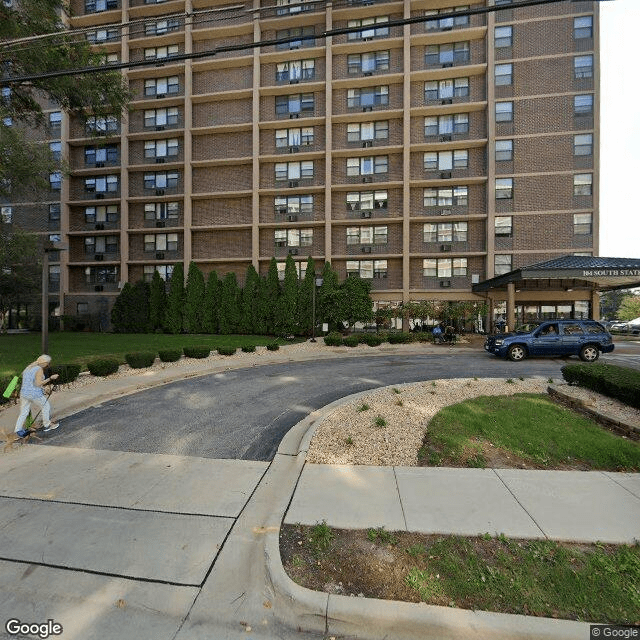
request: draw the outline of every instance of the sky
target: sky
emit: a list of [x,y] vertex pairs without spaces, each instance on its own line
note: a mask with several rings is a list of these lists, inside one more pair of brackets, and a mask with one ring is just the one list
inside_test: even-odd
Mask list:
[[640,0],[611,0],[600,2],[601,92],[600,223],[600,257],[622,257],[640,259],[640,208],[636,194],[630,187],[640,181],[640,96],[638,62],[638,42],[640,23]]

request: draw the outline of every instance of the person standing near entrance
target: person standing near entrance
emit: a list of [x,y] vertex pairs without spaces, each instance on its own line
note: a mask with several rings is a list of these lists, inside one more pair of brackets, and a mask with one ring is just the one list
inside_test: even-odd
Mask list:
[[44,354],[27,366],[22,373],[22,382],[20,392],[21,409],[15,427],[15,433],[20,437],[27,435],[28,431],[23,428],[27,417],[34,403],[41,409],[44,431],[50,431],[58,428],[59,423],[51,423],[50,412],[51,407],[48,396],[44,392],[44,386],[59,378],[58,374],[54,374],[49,378],[45,378],[44,369],[51,363],[51,356]]

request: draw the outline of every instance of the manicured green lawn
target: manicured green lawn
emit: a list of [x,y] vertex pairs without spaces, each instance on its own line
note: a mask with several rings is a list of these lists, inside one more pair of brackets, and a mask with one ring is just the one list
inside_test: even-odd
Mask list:
[[581,463],[593,469],[624,471],[640,471],[640,445],[609,432],[587,419],[550,401],[547,396],[534,394],[518,394],[511,396],[480,397],[444,408],[428,424],[424,444],[418,455],[432,466],[460,465],[482,467],[487,465],[482,448],[483,441],[537,465],[550,466],[566,463]]
[[[212,350],[220,346],[265,345],[275,341],[274,336],[186,334],[175,335],[169,334],[120,334],[77,332],[61,332],[49,334],[49,353],[52,357],[54,364],[63,364],[76,363],[85,366],[87,361],[97,357],[113,357],[124,363],[125,354],[137,351],[152,351],[157,353],[159,349],[180,349],[185,346],[194,345],[209,345]],[[41,352],[41,337],[39,333],[0,335],[0,376],[21,372],[25,366],[36,359]],[[281,344],[286,344],[285,340],[277,340]]]

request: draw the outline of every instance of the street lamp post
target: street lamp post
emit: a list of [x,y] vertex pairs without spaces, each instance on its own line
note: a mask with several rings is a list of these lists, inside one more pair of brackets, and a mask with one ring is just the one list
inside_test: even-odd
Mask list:
[[323,277],[314,276],[314,282],[312,300],[312,337],[309,342],[316,342],[315,336],[316,320],[315,312],[316,308],[316,288],[322,286],[323,282]]

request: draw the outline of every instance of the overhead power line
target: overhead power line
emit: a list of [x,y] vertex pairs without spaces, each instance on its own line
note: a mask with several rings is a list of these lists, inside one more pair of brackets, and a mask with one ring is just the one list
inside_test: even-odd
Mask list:
[[[222,46],[198,52],[179,54],[160,59],[163,63],[168,64],[186,60],[195,60],[214,56],[220,53],[243,51],[249,51],[253,49],[309,40],[322,40],[334,36],[363,31],[363,26],[330,29],[319,34],[294,36],[260,41],[256,42]],[[384,27],[396,27],[442,19],[485,14],[506,9],[515,9],[539,5],[556,4],[568,0],[519,0],[506,5],[481,7],[394,20],[384,23]],[[2,84],[18,84],[27,82],[82,74],[99,73],[116,70],[131,69],[148,66],[158,66],[158,59],[111,63],[95,67],[87,67],[68,70],[51,71],[39,74],[31,74],[19,76],[6,76],[1,80]],[[599,2],[608,0],[594,0]]]

